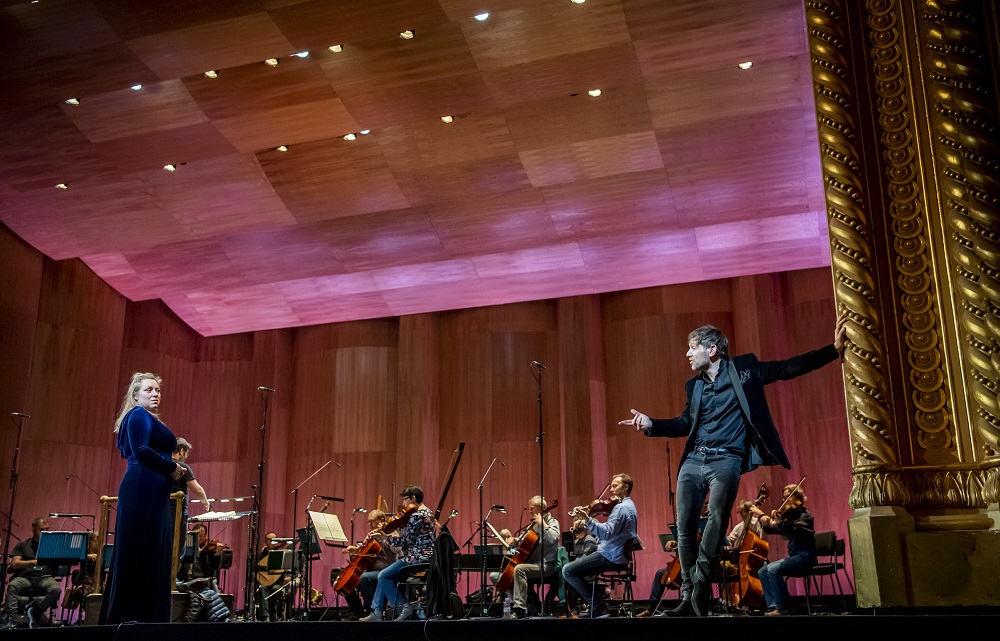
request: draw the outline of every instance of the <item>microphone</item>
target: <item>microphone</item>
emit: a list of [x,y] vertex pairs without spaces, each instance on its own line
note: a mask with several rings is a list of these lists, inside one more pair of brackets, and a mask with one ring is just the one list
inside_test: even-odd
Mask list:
[[320,512],[325,512],[325,510],[329,507],[330,503],[330,501],[326,501],[323,506],[319,511]]
[[537,361],[532,361],[532,365],[536,366],[541,369],[546,369],[546,367]]
[[504,461],[501,460],[503,459],[497,459],[501,464],[504,467],[506,467],[506,465]]
[[259,386],[257,389],[260,391],[275,392],[275,390],[271,388],[264,386]]
[[491,509],[497,510],[498,511],[502,513],[506,513],[506,509],[503,505],[495,504],[497,505],[493,505]]
[[30,418],[30,416],[26,414],[18,412],[12,412],[10,416],[15,417]]
[[457,509],[453,509],[450,514],[449,518],[453,518],[459,514],[459,510]]
[[357,513],[363,513],[363,514],[368,512],[368,510],[362,507],[355,507],[353,511]]
[[50,513],[48,517],[57,518],[65,518],[78,519],[84,516],[91,516],[89,515],[85,515],[77,513],[61,513],[55,512],[57,513]]
[[333,497],[321,495],[314,495],[315,498],[319,498],[327,501],[336,502],[344,502],[344,499],[342,498]]

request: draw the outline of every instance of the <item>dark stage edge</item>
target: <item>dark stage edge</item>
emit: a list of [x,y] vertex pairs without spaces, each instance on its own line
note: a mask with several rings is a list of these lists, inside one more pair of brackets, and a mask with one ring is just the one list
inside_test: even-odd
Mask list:
[[889,611],[877,613],[774,617],[713,616],[705,618],[645,619],[616,618],[599,620],[577,619],[551,619],[503,620],[497,619],[382,622],[313,621],[264,623],[248,622],[211,623],[137,624],[117,626],[76,626],[0,632],[3,637],[32,638],[42,641],[148,641],[162,639],[182,639],[186,641],[243,641],[290,638],[301,641],[510,641],[520,638],[535,638],[539,635],[572,635],[576,638],[594,638],[663,639],[665,635],[680,638],[734,639],[747,634],[751,639],[771,635],[781,638],[850,641],[885,640],[889,638],[975,638],[990,630],[1000,629],[1000,608],[970,609],[959,608],[940,611]]

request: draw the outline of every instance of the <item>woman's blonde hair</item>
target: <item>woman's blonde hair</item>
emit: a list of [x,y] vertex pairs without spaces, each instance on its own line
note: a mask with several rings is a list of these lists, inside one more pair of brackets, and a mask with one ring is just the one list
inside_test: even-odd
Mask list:
[[137,373],[133,374],[124,397],[121,408],[115,423],[114,433],[118,433],[125,415],[132,409],[138,405],[137,396],[143,380],[152,380],[156,381],[158,385],[162,385],[162,379],[154,373]]

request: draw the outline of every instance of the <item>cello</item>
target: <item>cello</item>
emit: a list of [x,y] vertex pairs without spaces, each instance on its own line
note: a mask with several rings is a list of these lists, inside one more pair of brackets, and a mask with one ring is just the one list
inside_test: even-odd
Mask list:
[[[730,605],[736,606],[740,605],[753,608],[759,607],[763,597],[763,590],[758,574],[759,569],[767,562],[769,543],[751,530],[749,526],[754,513],[752,509],[748,509],[743,521],[743,529],[740,536],[732,548],[737,557],[737,585],[735,590],[731,593],[729,599]],[[753,502],[753,507],[759,508],[760,504],[768,497],[769,491],[766,484],[761,483],[757,496]]]
[[[539,539],[539,535],[529,525],[516,546],[516,551],[503,570],[495,586],[497,596],[498,595],[508,592],[513,584],[515,570],[518,565],[525,562],[531,555]],[[543,516],[543,530],[544,528],[544,515],[551,510],[558,507],[559,503],[556,498],[551,504],[540,512]]]
[[356,590],[360,582],[361,575],[369,570],[382,550],[382,545],[378,540],[379,535],[389,533],[406,523],[410,514],[417,510],[416,505],[411,505],[398,513],[386,517],[381,526],[370,532],[362,543],[359,549],[346,567],[341,571],[333,585],[334,591],[343,596],[347,596]]

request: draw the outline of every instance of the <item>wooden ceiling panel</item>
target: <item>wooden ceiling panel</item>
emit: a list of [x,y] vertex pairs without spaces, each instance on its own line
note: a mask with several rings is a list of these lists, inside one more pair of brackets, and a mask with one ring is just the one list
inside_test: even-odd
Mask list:
[[525,103],[575,96],[585,96],[589,90],[596,89],[606,90],[623,86],[641,86],[644,81],[631,42],[618,42],[605,47],[546,58],[521,64],[485,70],[482,76],[499,106],[505,109]]
[[209,70],[218,70],[291,55],[297,51],[274,24],[268,14],[259,12],[233,18],[217,20],[184,28],[131,39],[126,42],[139,58],[162,79],[173,79],[201,74]]
[[303,59],[294,56],[280,60],[278,67],[271,67],[258,61],[250,64],[220,70],[217,78],[208,78],[201,74],[182,79],[189,93],[208,117],[214,120],[236,118],[249,113],[256,113],[304,104],[337,99],[337,94],[320,67],[311,57]]
[[475,203],[466,200],[428,208],[428,214],[444,246],[451,255],[460,256],[474,255],[485,252],[509,251],[534,246],[546,246],[559,242],[558,235],[541,193],[537,190],[526,190],[518,192],[507,192],[500,196],[485,196]]
[[0,67],[6,76],[8,65],[12,68],[38,62],[42,57],[65,56],[120,42],[120,38],[90,2],[47,2],[31,3],[22,1],[0,9]]
[[624,0],[624,5],[637,56],[647,81],[665,78],[675,73],[714,69],[735,68],[739,62],[778,58],[800,54],[806,50],[806,36],[802,2],[795,0],[769,0],[766,10],[759,3],[735,2],[728,0],[683,0],[667,3],[657,0]]
[[123,39],[139,38],[161,33],[180,30],[194,26],[243,16],[260,11],[259,3],[242,0],[214,0],[208,3],[201,0],[172,0],[168,2],[136,2],[132,0],[90,0]]
[[545,247],[534,248],[498,253],[483,254],[472,259],[478,274],[484,278],[502,277],[514,274],[529,274],[543,272],[585,272],[584,260],[579,246],[575,243],[564,243]]
[[284,301],[297,315],[302,325],[325,323],[332,308],[346,320],[386,317],[394,315],[375,285],[371,274],[366,272],[362,274],[347,274],[307,279],[285,281],[276,285],[281,290]]
[[93,142],[100,142],[144,133],[174,129],[207,122],[207,118],[178,79],[143,85],[141,90],[135,91],[126,87],[114,92],[89,97],[74,108],[66,108],[65,112],[82,132]]
[[403,209],[410,206],[386,165],[378,144],[373,140],[374,134],[349,141],[338,138],[292,146],[288,152],[268,151],[259,153],[257,157],[268,179],[288,209],[299,222],[304,223],[387,210]]
[[484,22],[464,26],[467,41],[479,68],[485,71],[523,64],[564,55],[598,49],[630,41],[629,29],[620,0],[591,0],[582,5],[565,2],[547,2],[501,12]]
[[449,21],[436,0],[380,0],[376,5],[368,0],[314,0],[290,3],[279,0],[261,0],[274,21],[296,46],[311,49],[325,48],[333,44],[343,44],[347,50],[359,43],[372,41],[383,42],[392,42],[399,39],[398,33],[407,29],[416,30],[418,39],[424,31],[431,31]]
[[[301,324],[300,318],[282,298],[280,288],[272,284],[189,291],[183,297],[171,295],[164,296],[164,301],[173,308],[172,301],[180,299],[191,308],[194,313],[202,316],[205,329],[200,332],[208,334],[224,334],[250,331],[251,327],[261,330],[282,328]],[[218,313],[223,309],[226,313]]]
[[477,275],[475,267],[471,261],[466,259],[446,260],[433,263],[412,264],[401,267],[386,268],[373,270],[371,273],[379,290],[383,292],[418,287],[431,287],[445,283],[462,282],[476,279]]
[[415,205],[431,204],[442,200],[449,201],[464,199],[474,204],[485,197],[531,188],[528,176],[520,159],[515,155],[498,155],[477,160],[448,165],[444,167],[432,167],[410,171],[395,171],[400,188],[410,202]]
[[254,284],[290,281],[345,273],[344,269],[327,243],[314,237],[298,226],[281,228],[270,228],[259,231],[236,234],[220,239],[219,243],[232,263],[240,272],[246,282]]
[[7,109],[23,108],[27,106],[54,105],[75,97],[85,102],[90,96],[126,89],[135,84],[146,84],[155,82],[160,79],[147,67],[121,41],[83,51],[59,56],[38,56],[36,60],[10,68],[3,69],[4,91],[0,93],[0,107]]
[[522,151],[520,156],[532,185],[538,187],[628,173],[663,169],[663,164],[655,136],[652,131],[647,131],[582,141],[564,145]]
[[[211,283],[217,288],[239,287],[242,283],[238,271],[219,243],[214,238],[177,243],[163,244],[141,251],[128,251],[122,252],[128,261],[161,296],[179,296],[191,291],[196,291]],[[199,269],[179,271],[174,268],[178,264],[197,265]]]
[[557,145],[564,146],[573,143],[628,134],[652,131],[652,123],[644,89],[640,86],[624,86],[608,90],[598,97],[592,97],[584,93],[575,97],[567,96],[519,106],[506,111],[508,126],[519,151],[542,149]]
[[553,185],[542,189],[549,214],[558,233],[565,240],[619,234],[624,230],[677,228],[678,221],[668,178],[664,170],[653,171],[619,174],[602,178]]
[[115,251],[98,254],[84,255],[79,257],[91,270],[100,275],[105,282],[131,301],[151,300],[158,297],[157,292],[145,282],[140,274],[128,261],[123,253]]
[[630,233],[611,238],[593,238],[579,243],[580,250],[592,279],[594,290],[598,292],[614,291],[653,286],[659,283],[666,284],[705,280],[703,269],[697,257],[695,235],[689,228],[675,231],[636,234]]
[[421,208],[377,213],[327,221],[322,224],[321,236],[333,249],[335,254],[348,271],[360,271],[440,261],[449,258],[430,220]]
[[[487,113],[482,115],[455,116],[455,121],[449,124],[444,123],[438,118],[418,125],[389,127],[378,131],[377,139],[389,166],[394,172],[415,171],[438,168],[442,171],[449,171],[449,165],[469,163],[496,157],[515,158],[516,150],[503,114],[497,113]],[[439,196],[447,200],[451,194],[443,193]]]
[[198,124],[182,127],[137,134],[133,136],[117,138],[92,145],[94,151],[102,155],[108,163],[113,163],[119,167],[119,171],[145,171],[163,168],[167,164],[182,165],[201,160],[217,158],[238,153],[209,121]]
[[213,121],[218,130],[240,151],[249,153],[275,148],[280,145],[288,146],[341,137],[346,134],[358,131],[358,125],[339,99],[324,100],[259,111],[250,110],[233,117]]

